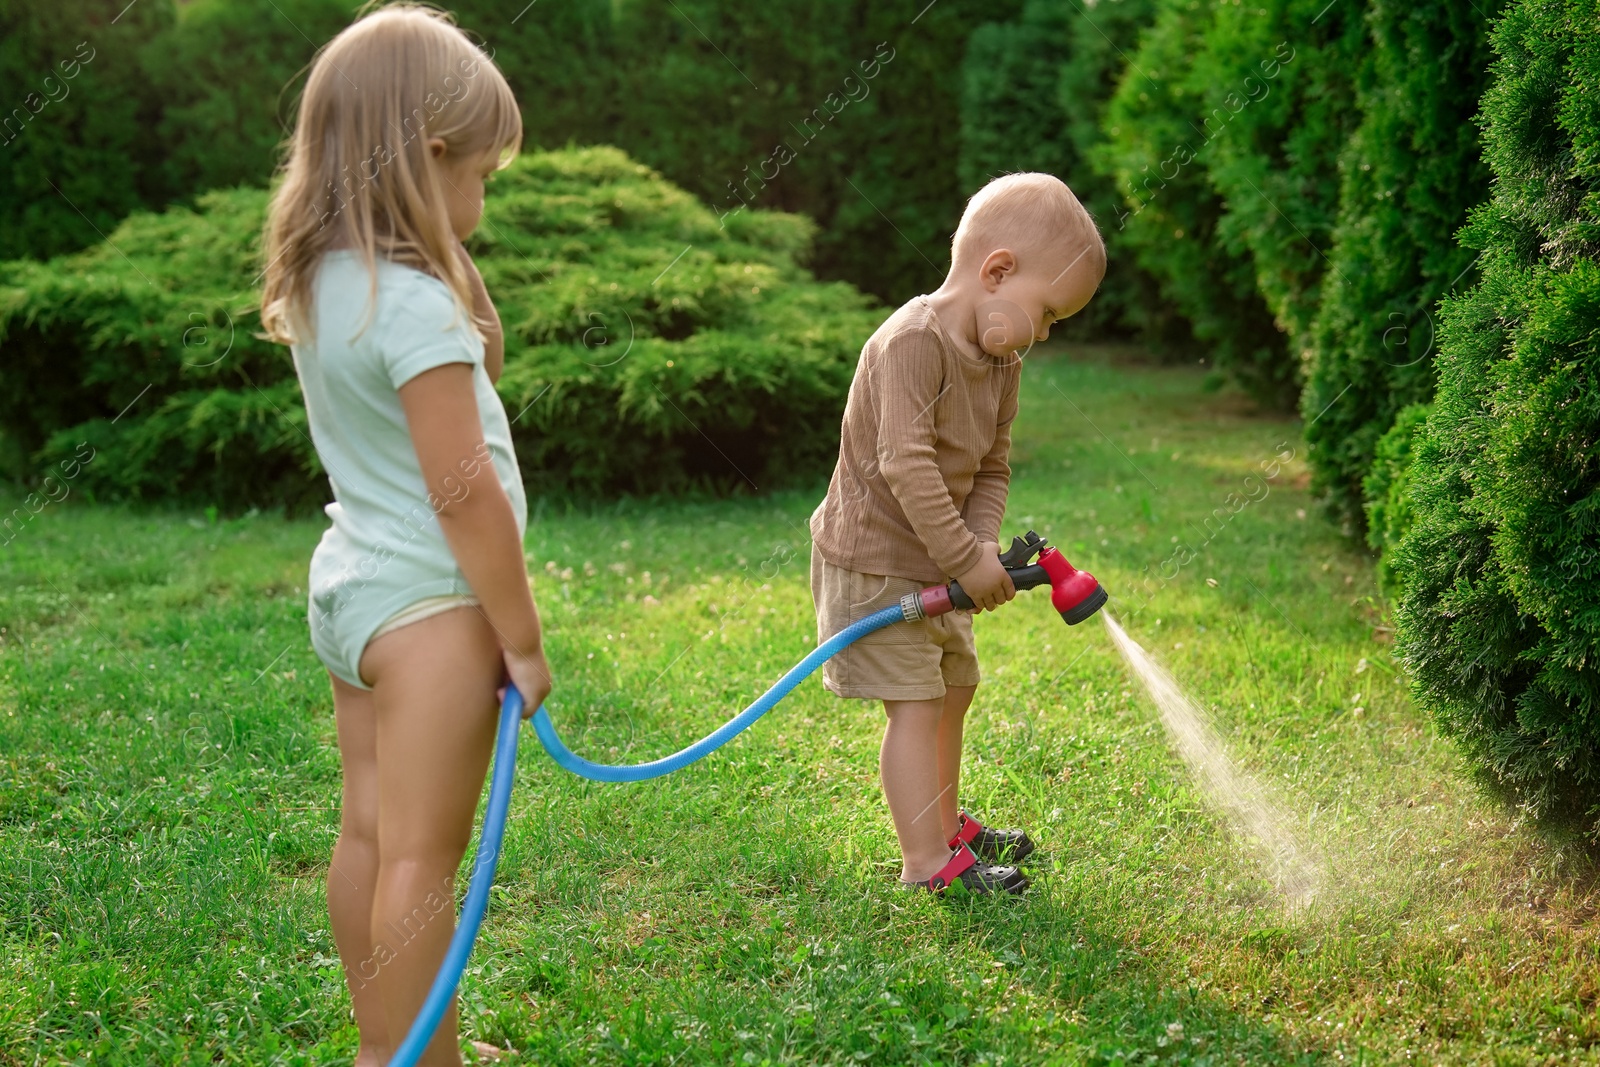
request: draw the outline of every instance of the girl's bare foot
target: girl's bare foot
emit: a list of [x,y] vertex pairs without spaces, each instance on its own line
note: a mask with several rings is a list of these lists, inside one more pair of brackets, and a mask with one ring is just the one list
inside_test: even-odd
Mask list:
[[497,1061],[507,1054],[507,1050],[482,1041],[472,1040],[471,1044],[479,1059],[488,1062]]
[[378,1049],[363,1045],[358,1051],[358,1055],[354,1061],[353,1067],[379,1067],[389,1059],[390,1053],[386,1050],[381,1055]]

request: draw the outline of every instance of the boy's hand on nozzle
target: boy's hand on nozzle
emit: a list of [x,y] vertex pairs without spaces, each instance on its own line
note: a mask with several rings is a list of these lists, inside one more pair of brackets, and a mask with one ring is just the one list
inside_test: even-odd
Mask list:
[[[521,717],[525,719],[531,718],[535,712],[544,702],[552,688],[549,666],[542,649],[531,655],[523,656],[509,649],[503,649],[505,668],[509,681],[515,686],[525,701]],[[506,691],[503,685],[497,692],[497,698],[503,705]]]
[[955,577],[974,605],[974,613],[994,609],[1014,598],[1015,588],[1011,578],[999,560],[999,543],[990,541],[981,542],[983,553],[978,563],[966,572]]

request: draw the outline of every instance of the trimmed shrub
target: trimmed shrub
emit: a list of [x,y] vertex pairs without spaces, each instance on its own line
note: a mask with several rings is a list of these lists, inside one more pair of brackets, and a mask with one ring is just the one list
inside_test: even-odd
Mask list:
[[[796,264],[816,231],[809,219],[769,212],[744,212],[724,220],[615,148],[524,154],[488,186],[484,220],[469,242],[506,330],[506,364],[498,389],[508,406],[524,478],[532,492],[643,493],[697,487],[746,492],[824,473],[837,445],[838,421],[861,345],[888,312],[845,283],[817,283]],[[258,256],[267,190],[210,191],[191,209],[132,216],[102,246],[46,263],[0,263],[0,333],[9,357],[0,371],[0,414],[33,471],[94,448],[76,484],[99,495],[304,510],[330,499],[310,442],[289,352],[256,337]]]
[[1356,125],[1355,80],[1371,53],[1363,17],[1364,5],[1313,0],[1254,0],[1253,6],[1219,2],[1189,76],[1194,91],[1211,95],[1210,108],[1197,123],[1207,140],[1197,155],[1226,208],[1217,226],[1223,246],[1249,248],[1259,290],[1287,342],[1289,360],[1276,369],[1283,405],[1292,407],[1299,395],[1301,364],[1310,346],[1310,329],[1326,279],[1332,226],[1339,208],[1338,158]]
[[[1356,528],[1382,499],[1362,495],[1363,478],[1378,456],[1376,443],[1406,406],[1430,400],[1435,384],[1436,303],[1454,286],[1471,282],[1473,253],[1453,239],[1471,208],[1488,196],[1488,169],[1480,158],[1479,131],[1472,119],[1487,81],[1489,61],[1488,18],[1502,6],[1496,1],[1461,5],[1370,0],[1368,17],[1373,61],[1357,92],[1361,122],[1339,159],[1340,211],[1329,254],[1329,273],[1311,335],[1311,357],[1301,402],[1315,489],[1327,497],[1334,520]],[[1373,547],[1392,544],[1392,533],[1379,531]]]
[[90,495],[168,498],[225,505],[283,503],[293,510],[322,502],[326,489],[308,439],[288,351],[254,338],[256,251],[266,203],[266,190],[236,189],[204,194],[198,213],[186,208],[130,215],[101,245],[43,263],[25,260],[0,264],[0,337],[8,357],[0,370],[0,420],[18,449],[9,474],[24,481],[87,442],[96,455],[75,482]]
[[1410,466],[1414,438],[1431,410],[1428,404],[1414,404],[1401,409],[1390,429],[1377,443],[1373,462],[1363,482],[1367,544],[1380,554],[1377,572],[1380,587],[1391,599],[1398,596],[1401,582],[1389,553],[1411,525]]
[[1410,473],[1413,522],[1393,553],[1404,588],[1395,609],[1398,636],[1418,700],[1491,781],[1537,816],[1576,815],[1591,836],[1600,835],[1600,332],[1600,100],[1592,90],[1600,78],[1600,19],[1593,0],[1517,0],[1493,29],[1492,83],[1483,101],[1485,155],[1494,176],[1493,200],[1472,212],[1461,243],[1481,251],[1482,280],[1466,293],[1443,301],[1435,408],[1415,440]]
[[[546,286],[515,288],[511,281],[526,277],[530,252],[500,247],[489,230],[485,262],[511,274],[495,289],[509,293],[501,317],[516,326],[523,349],[513,355],[510,338],[500,394],[520,417],[516,443],[530,490],[651,493],[696,485],[723,491],[761,490],[825,474],[836,455],[839,420],[861,346],[889,311],[845,282],[819,283],[798,266],[817,230],[805,216],[746,211],[722,220],[688,195],[614,148],[534,155],[521,187],[502,190],[503,211],[515,219],[519,206],[540,229],[550,276]],[[563,215],[570,220],[566,235],[550,228]],[[498,284],[485,266],[485,283]]]
[[160,94],[146,82],[137,60],[142,45],[170,26],[175,18],[173,0],[148,0],[130,7],[125,0],[0,0],[0,165],[0,260],[25,256],[44,257],[81,249],[104,238],[128,212],[164,203],[159,171],[164,145],[151,133],[159,116]]
[[1226,208],[1205,174],[1209,139],[1203,122],[1229,91],[1193,79],[1196,51],[1214,19],[1212,8],[1185,0],[1159,0],[1155,20],[1141,35],[1105,113],[1106,140],[1091,153],[1097,168],[1114,175],[1125,204],[1114,218],[1117,247],[1131,252],[1139,267],[1156,279],[1162,297],[1189,321],[1202,355],[1264,403],[1281,407],[1293,393],[1293,377],[1283,337],[1259,292],[1253,254],[1238,232],[1218,230]]

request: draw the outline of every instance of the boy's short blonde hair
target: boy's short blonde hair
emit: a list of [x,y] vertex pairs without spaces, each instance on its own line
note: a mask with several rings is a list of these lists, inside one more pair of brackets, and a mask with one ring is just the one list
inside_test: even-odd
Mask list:
[[990,252],[1003,247],[1011,248],[1023,262],[1037,255],[1044,260],[1063,254],[1070,263],[1080,256],[1091,259],[1103,274],[1106,260],[1104,242],[1092,217],[1066,184],[1053,175],[1041,172],[1018,172],[993,179],[970,198],[952,241],[952,269],[976,268]]

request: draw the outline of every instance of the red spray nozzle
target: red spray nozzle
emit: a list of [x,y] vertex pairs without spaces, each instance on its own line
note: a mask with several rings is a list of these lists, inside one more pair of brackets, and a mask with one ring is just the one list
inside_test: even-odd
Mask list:
[[[1108,595],[1092,574],[1075,568],[1055,547],[1047,547],[1045,541],[1030,529],[1026,538],[1014,538],[1012,548],[1000,557],[1017,590],[1050,584],[1052,604],[1067,624],[1074,625],[1090,617],[1107,602]],[[903,599],[908,619],[932,617],[957,609],[971,610],[975,606],[956,580],[944,585],[931,586]],[[1037,563],[1028,563],[1035,553],[1039,553]]]
[[1108,594],[1092,574],[1075,568],[1056,548],[1050,546],[1040,555],[1038,563],[1048,574],[1052,590],[1052,604],[1068,625],[1074,625],[1090,617],[1108,601]]

